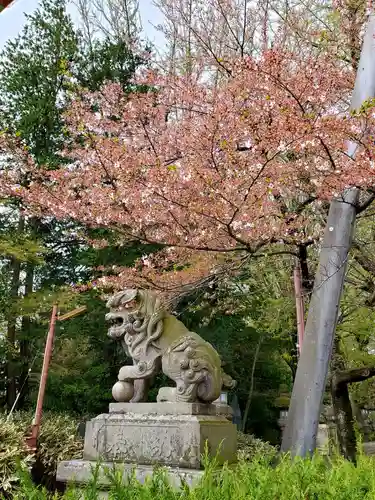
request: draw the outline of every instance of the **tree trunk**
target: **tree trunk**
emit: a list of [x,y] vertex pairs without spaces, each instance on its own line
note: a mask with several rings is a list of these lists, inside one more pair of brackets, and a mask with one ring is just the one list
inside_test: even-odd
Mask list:
[[[16,347],[16,323],[17,317],[14,313],[10,313],[7,322],[7,355],[6,376],[7,380],[6,389],[6,402],[8,410],[11,409],[16,399],[17,392],[15,351]],[[15,257],[11,257],[10,261],[11,281],[10,299],[12,308],[14,300],[18,297],[18,293],[20,284],[20,278],[21,264]],[[21,216],[18,225],[18,233],[22,233],[24,230],[24,223],[25,225],[24,217]]]
[[338,442],[340,450],[344,457],[354,462],[356,449],[355,436],[352,411],[349,398],[349,392],[344,390],[336,391],[335,389],[336,385],[335,381],[338,375],[339,374],[344,372],[346,368],[344,357],[342,355],[340,347],[340,340],[337,335],[334,339],[332,357],[330,366],[329,381],[334,416],[336,427]]
[[[10,410],[15,402],[17,389],[16,382],[16,362],[15,358],[16,340],[16,317],[13,313],[8,317],[7,328],[7,371],[6,369],[7,377],[6,399],[8,411]],[[13,258],[12,257],[10,265],[12,277],[11,294],[11,300],[16,297],[17,297],[18,293],[20,273],[20,262]]]
[[341,454],[347,459],[353,462],[356,462],[356,438],[355,434],[353,414],[349,396],[348,384],[343,383],[339,383],[338,380],[340,373],[332,377],[331,391],[334,415],[337,431],[338,442]]
[[[316,446],[316,438],[328,371],[342,290],[345,277],[345,271],[352,240],[359,196],[358,188],[348,189],[341,197],[333,200],[330,206],[326,228],[306,325],[303,349],[299,360],[286,426],[283,437],[281,451],[288,451],[294,456],[304,456],[312,454]],[[351,108],[358,109],[364,101],[375,96],[375,61],[373,57],[375,49],[375,15],[371,13],[365,36],[353,94]],[[350,143],[347,150],[350,157],[355,157],[356,144]]]
[[258,358],[261,345],[263,339],[261,335],[258,341],[254,354],[254,355],[251,372],[250,387],[248,396],[244,413],[243,417],[242,428],[242,432],[245,432],[247,420],[249,415],[252,398],[254,390],[254,377],[256,365]]
[[308,264],[308,249],[307,251],[308,245],[306,244],[302,244],[298,246],[298,258],[301,271],[302,281],[302,286],[305,292],[311,291],[312,287],[312,279],[310,279],[310,274]]
[[362,434],[363,442],[367,442],[369,441],[370,433],[369,427],[362,413],[361,408],[358,407],[357,403],[356,403],[351,395],[349,395],[353,413],[353,415],[358,425],[360,433]]
[[[23,316],[22,321],[20,343],[21,370],[20,379],[20,389],[22,392],[20,396],[19,403],[20,408],[23,406],[28,395],[28,382],[30,358],[30,344],[31,322],[30,316]],[[28,262],[26,266],[25,291],[25,297],[33,292],[34,275],[34,265],[32,262]]]
[[356,437],[355,433],[353,411],[350,399],[348,385],[351,383],[362,381],[375,376],[375,367],[369,367],[345,371],[334,374],[332,378],[331,389],[335,421],[337,426],[340,450],[344,457],[354,462],[356,461]]

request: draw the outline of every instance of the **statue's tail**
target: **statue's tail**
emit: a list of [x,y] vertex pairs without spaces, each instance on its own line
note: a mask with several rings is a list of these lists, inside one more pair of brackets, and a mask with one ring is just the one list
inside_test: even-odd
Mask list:
[[222,379],[222,387],[229,390],[233,389],[236,387],[237,383],[232,377],[227,374],[222,370],[222,375],[221,373]]

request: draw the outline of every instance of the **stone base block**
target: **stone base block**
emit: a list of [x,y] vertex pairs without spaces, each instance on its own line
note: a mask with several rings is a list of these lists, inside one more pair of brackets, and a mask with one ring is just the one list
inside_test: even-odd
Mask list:
[[211,404],[171,402],[165,402],[161,403],[110,403],[109,408],[109,414],[131,414],[154,415],[199,415],[224,416],[231,421],[233,413],[232,408],[228,405],[220,402]]
[[[140,483],[144,483],[145,479],[152,476],[154,472],[154,468],[150,466],[127,464],[102,463],[98,466],[96,462],[81,460],[71,460],[58,463],[56,480],[63,483],[75,484],[80,489],[91,480],[93,471],[99,466],[98,477],[98,486],[103,490],[109,489],[110,485],[110,480],[107,474],[113,471],[118,471],[122,474],[124,485],[133,474]],[[204,470],[195,470],[173,467],[163,467],[170,485],[175,488],[179,488],[184,482],[191,487],[196,486],[204,474]],[[105,492],[102,497],[105,498]]]
[[201,458],[204,453],[207,444],[209,456],[217,458],[219,465],[225,462],[232,463],[236,461],[237,441],[236,427],[228,419],[228,408],[224,405],[207,405],[184,403],[119,403],[110,405],[110,413],[100,415],[87,423],[86,428],[83,460],[91,461],[118,462],[151,466],[158,465],[181,468],[194,469],[201,469]]

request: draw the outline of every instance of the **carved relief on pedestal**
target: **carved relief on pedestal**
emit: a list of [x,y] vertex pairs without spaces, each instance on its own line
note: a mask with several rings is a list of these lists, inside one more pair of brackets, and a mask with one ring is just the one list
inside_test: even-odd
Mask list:
[[[112,421],[107,419],[103,420],[93,420],[91,447],[91,459],[99,458],[106,461],[149,464],[172,464],[187,467],[199,467],[201,450],[198,442],[194,433],[196,429],[195,422],[182,419],[175,422],[165,423],[151,419],[147,422],[127,415],[124,420]],[[184,428],[184,433],[181,432],[181,424]]]

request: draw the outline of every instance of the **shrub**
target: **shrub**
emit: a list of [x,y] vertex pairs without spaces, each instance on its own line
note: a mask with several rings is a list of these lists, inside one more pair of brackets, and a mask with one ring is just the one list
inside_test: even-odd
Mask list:
[[[157,473],[142,486],[133,479],[122,485],[121,474],[114,474],[108,498],[112,500],[373,500],[375,496],[375,458],[360,456],[357,466],[340,458],[327,462],[327,458],[317,455],[312,459],[291,461],[287,456],[282,457],[278,463],[272,467],[263,455],[256,455],[251,462],[241,461],[236,467],[224,468],[218,477],[210,466],[200,484],[194,490],[184,486],[179,492],[170,488],[162,471]],[[22,476],[20,488],[13,498],[17,500],[46,500],[48,496],[47,492],[33,487],[27,476]],[[64,500],[95,500],[100,498],[98,485],[94,481],[88,485],[82,494],[72,487],[60,498]]]
[[78,421],[68,415],[49,413],[44,416],[41,428],[38,449],[38,458],[42,466],[42,470],[44,478],[43,484],[48,486],[54,483],[56,472],[58,462],[64,460],[82,458],[83,450],[83,440],[77,434]]
[[29,469],[33,466],[38,468],[38,475],[42,477],[43,484],[49,486],[54,484],[57,464],[60,460],[82,457],[83,440],[76,435],[77,422],[70,415],[47,413],[43,415],[38,446],[38,452],[36,458],[29,455],[24,441],[29,431],[33,416],[31,413],[20,412],[13,415],[10,421],[6,422],[6,415],[0,413],[0,495],[9,494],[17,483],[16,469],[20,466],[24,469]]
[[238,450],[238,456],[240,460],[246,460],[248,461],[258,457],[262,456],[270,460],[275,457],[277,452],[277,448],[273,446],[268,443],[261,440],[250,434],[245,434],[241,432],[237,432]]
[[34,461],[32,457],[28,455],[24,440],[24,429],[20,426],[11,421],[7,422],[5,415],[0,415],[0,495],[8,494],[14,487],[18,479],[16,473],[18,465],[25,469],[31,467]]

